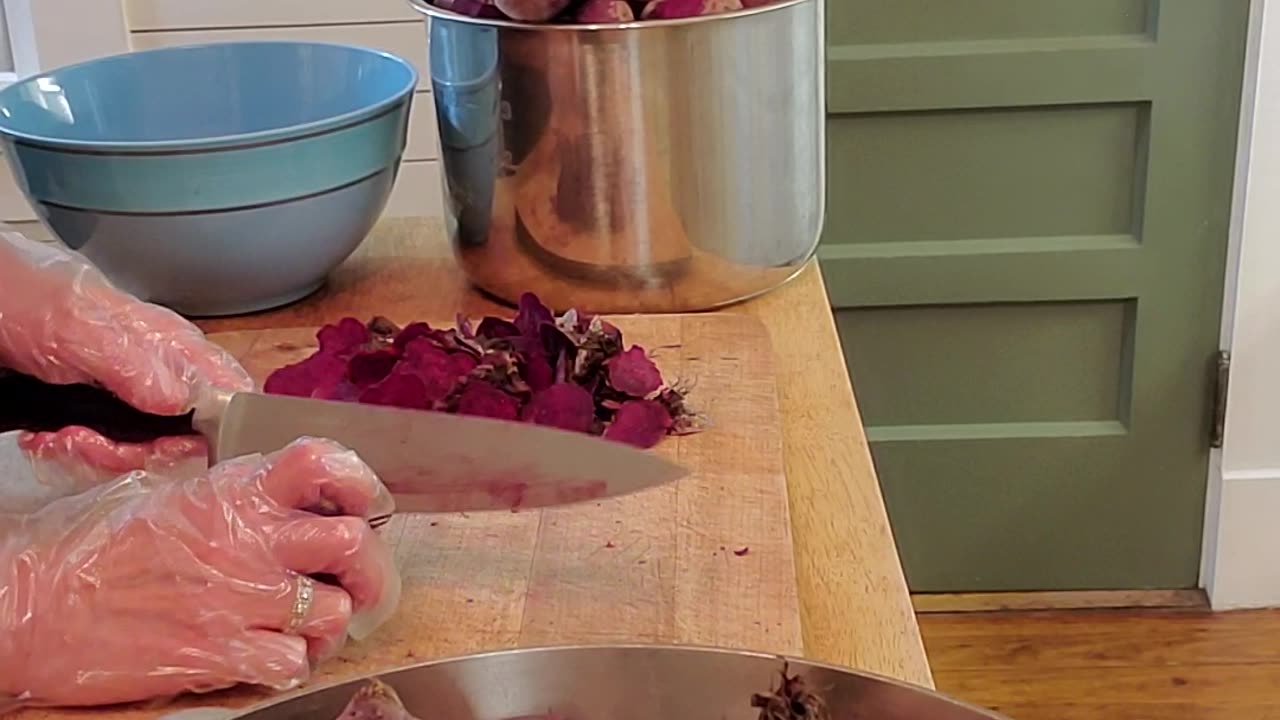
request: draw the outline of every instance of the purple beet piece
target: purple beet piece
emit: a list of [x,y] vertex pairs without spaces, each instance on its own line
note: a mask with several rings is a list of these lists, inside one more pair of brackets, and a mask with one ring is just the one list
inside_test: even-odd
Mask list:
[[367,387],[384,379],[392,370],[400,359],[399,354],[393,350],[387,349],[381,349],[356,353],[348,362],[347,377],[351,383],[362,388]]
[[521,331],[513,322],[495,317],[486,317],[481,322],[476,331],[476,336],[488,340],[494,340],[521,336]]
[[317,352],[302,361],[281,367],[270,374],[264,383],[263,390],[269,394],[285,395],[301,397],[314,397],[325,388],[334,386],[345,377],[347,363],[335,355],[325,352]]
[[444,9],[469,17],[500,18],[506,17],[493,5],[492,0],[434,0],[433,4]]
[[424,410],[432,407],[433,403],[428,394],[426,383],[411,369],[399,365],[383,380],[363,391],[357,400],[361,403]]
[[668,19],[677,19],[707,15],[743,9],[742,0],[651,0],[642,12],[642,18],[655,20]]
[[641,398],[646,397],[660,389],[663,384],[661,373],[642,347],[633,345],[631,348],[607,360],[605,364],[608,372],[610,385],[615,389],[628,395]]
[[535,393],[521,413],[521,419],[527,422],[578,432],[588,432],[594,419],[594,401],[590,393],[578,386],[568,383],[558,383]]
[[457,366],[451,354],[434,345],[430,338],[421,337],[409,343],[397,368],[414,374],[424,382],[426,396],[433,402],[444,399],[452,390],[462,377],[462,373],[457,372]]
[[645,449],[653,447],[665,437],[673,422],[666,408],[657,402],[646,400],[631,400],[622,404],[616,413],[612,423],[604,430],[604,437],[609,440],[624,443]]
[[581,23],[599,23],[630,22],[635,20],[635,16],[629,4],[623,0],[587,0],[576,10],[575,21]]
[[543,324],[554,324],[554,317],[551,311],[533,293],[524,293],[519,300],[519,308],[514,323],[522,336],[535,339],[540,337],[540,329]]
[[396,336],[394,340],[394,346],[400,350],[404,350],[410,343],[419,338],[432,336],[434,331],[426,322],[414,322],[402,329]]
[[348,356],[372,341],[372,334],[364,323],[356,319],[348,317],[341,319],[338,323],[326,325],[319,330],[316,337],[321,352],[336,356]]
[[517,398],[484,382],[471,382],[458,397],[458,414],[514,421],[519,418],[520,403]]
[[453,352],[449,354],[449,365],[450,369],[456,377],[461,378],[470,374],[478,365],[478,360],[471,355],[464,352]]
[[545,22],[553,18],[570,4],[571,0],[494,0],[494,5],[511,19],[528,22]]
[[527,355],[523,364],[521,376],[534,392],[551,387],[555,381],[555,369],[544,353],[536,351]]

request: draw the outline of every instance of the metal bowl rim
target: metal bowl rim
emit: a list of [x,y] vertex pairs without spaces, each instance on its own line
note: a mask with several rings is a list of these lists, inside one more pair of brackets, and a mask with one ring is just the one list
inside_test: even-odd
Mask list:
[[412,664],[400,666],[313,686],[237,710],[227,720],[235,720],[289,703],[307,695],[327,691],[350,684],[384,677],[406,671],[447,665],[465,661],[478,661],[498,657],[601,651],[674,651],[678,653],[711,656],[730,656],[791,663],[839,674],[857,676],[892,686],[905,691],[922,694],[991,720],[1008,720],[1005,716],[941,693],[933,689],[882,675],[791,655],[699,645],[676,645],[653,643],[604,643],[600,644],[558,644],[501,649],[443,657]]
[[725,22],[776,11],[807,3],[815,3],[820,0],[781,0],[757,7],[686,18],[655,20],[640,20],[618,23],[537,23],[500,19],[472,17],[436,7],[428,0],[406,0],[413,9],[427,17],[448,20],[483,27],[522,30],[533,32],[587,32],[610,31],[637,31],[699,25],[705,23]]

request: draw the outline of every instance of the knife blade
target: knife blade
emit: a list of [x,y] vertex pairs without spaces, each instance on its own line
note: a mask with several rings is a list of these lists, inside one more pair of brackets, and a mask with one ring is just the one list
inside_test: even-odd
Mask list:
[[654,454],[589,435],[526,424],[399,408],[245,392],[220,394],[198,413],[175,419],[140,413],[104,390],[82,386],[51,386],[23,375],[0,373],[0,430],[54,430],[82,424],[117,440],[138,442],[166,435],[203,434],[209,443],[211,463],[251,453],[269,453],[302,436],[329,438],[355,451],[381,478],[395,498],[397,512],[433,513],[527,509],[564,505],[622,496],[675,481],[688,474],[685,469]]

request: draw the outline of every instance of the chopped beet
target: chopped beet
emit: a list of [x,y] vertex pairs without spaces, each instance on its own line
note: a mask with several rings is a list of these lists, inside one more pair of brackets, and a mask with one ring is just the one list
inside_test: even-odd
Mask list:
[[467,372],[458,372],[458,365],[451,354],[437,347],[429,337],[419,337],[408,344],[397,368],[417,376],[424,382],[426,397],[433,403],[444,400]]
[[272,394],[306,397],[314,397],[318,388],[333,386],[344,377],[347,371],[347,363],[335,355],[321,351],[299,362],[282,367],[271,374],[264,384],[264,392]]
[[525,293],[520,297],[518,312],[513,322],[522,336],[530,338],[539,338],[541,325],[554,323],[554,317],[551,311],[532,293]]
[[348,361],[347,370],[347,379],[356,386],[366,387],[380,381],[390,373],[400,359],[399,355],[393,350],[387,349],[381,349],[357,353]]
[[502,391],[485,382],[470,382],[459,395],[457,412],[460,414],[506,420],[518,420],[521,403],[518,398]]
[[348,317],[341,320],[336,324],[324,326],[317,334],[320,351],[337,356],[348,356],[369,343],[372,339],[372,334],[365,324],[358,320]]
[[554,369],[547,357],[541,352],[530,353],[526,360],[522,377],[534,392],[544,390],[552,386],[555,381]]
[[590,393],[578,386],[568,383],[559,383],[535,393],[522,411],[521,417],[524,421],[571,431],[586,432],[590,429],[595,415],[594,401]]
[[503,19],[507,18],[497,7],[493,5],[492,0],[432,0],[434,4],[444,9],[449,10],[465,16]]
[[463,352],[451,352],[449,355],[449,366],[455,377],[465,377],[478,367],[478,360],[470,354]]
[[268,393],[449,412],[508,420],[518,420],[597,435],[647,448],[665,436],[702,430],[701,418],[686,406],[684,388],[664,386],[659,369],[640,346],[623,352],[622,332],[599,317],[570,310],[558,318],[533,294],[525,294],[513,320],[487,316],[475,325],[459,315],[454,329],[434,328],[422,321],[402,327],[378,316],[365,324],[351,317],[326,326],[316,334],[320,349],[304,360],[276,369],[263,384]]
[[409,325],[399,331],[394,340],[394,344],[397,349],[403,351],[410,343],[419,338],[424,337],[428,337],[432,335],[432,329],[427,323],[421,322],[417,322]]
[[507,16],[514,20],[537,22],[549,21],[568,6],[572,0],[493,0],[493,4]]
[[750,551],[749,547],[742,547],[742,548],[734,550],[733,553],[735,556],[742,557],[747,555]]
[[788,666],[784,663],[781,673],[782,682],[779,688],[767,694],[754,694],[750,700],[751,706],[759,709],[759,720],[830,720],[830,714],[825,702],[821,698],[809,691],[803,678],[799,676],[789,676]]
[[521,334],[520,330],[513,322],[495,317],[485,317],[477,328],[476,333],[477,337],[488,340],[493,340],[516,337]]
[[633,345],[630,349],[612,357],[605,363],[609,376],[609,381],[614,389],[634,397],[646,397],[659,390],[663,384],[661,373],[642,347]]
[[432,400],[428,395],[427,384],[416,374],[402,365],[398,365],[386,378],[362,392],[358,399],[360,403],[426,410],[432,408]]
[[580,23],[596,23],[631,22],[635,20],[635,15],[629,4],[624,0],[585,0],[577,10],[575,16],[575,20]]
[[613,420],[604,431],[604,438],[646,449],[654,446],[666,435],[673,422],[666,408],[656,402],[648,400],[631,400],[622,404],[617,411]]
[[742,0],[651,0],[645,7],[642,13],[642,19],[675,19],[709,15],[743,8]]

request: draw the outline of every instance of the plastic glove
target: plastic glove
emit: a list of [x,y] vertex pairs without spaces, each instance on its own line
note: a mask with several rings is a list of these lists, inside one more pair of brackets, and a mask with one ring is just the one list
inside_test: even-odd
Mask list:
[[[252,379],[229,354],[206,340],[198,328],[175,313],[141,301],[113,287],[100,272],[80,256],[53,245],[34,242],[13,231],[0,232],[0,365],[54,383],[85,383],[101,385],[141,411],[177,416],[196,407],[210,386],[230,390],[253,389]],[[38,479],[47,484],[61,486],[62,492],[77,492],[131,470],[142,469],[189,476],[205,469],[203,443],[194,437],[155,446],[118,445],[84,428],[71,428],[64,432],[22,436],[19,443],[32,459]]]
[[[333,654],[348,635],[362,637],[387,618],[398,602],[400,584],[389,551],[362,518],[390,511],[393,502],[385,488],[356,455],[327,440],[303,439],[270,456],[250,456],[220,464],[202,478],[178,482],[137,472],[78,496],[57,500],[33,515],[0,519],[0,695],[15,695],[19,704],[87,706],[214,690],[246,682],[285,690],[307,678],[311,661]],[[314,581],[314,600],[293,633],[289,632],[303,576],[333,577],[332,584]],[[308,509],[338,508],[342,517],[321,516]]]

